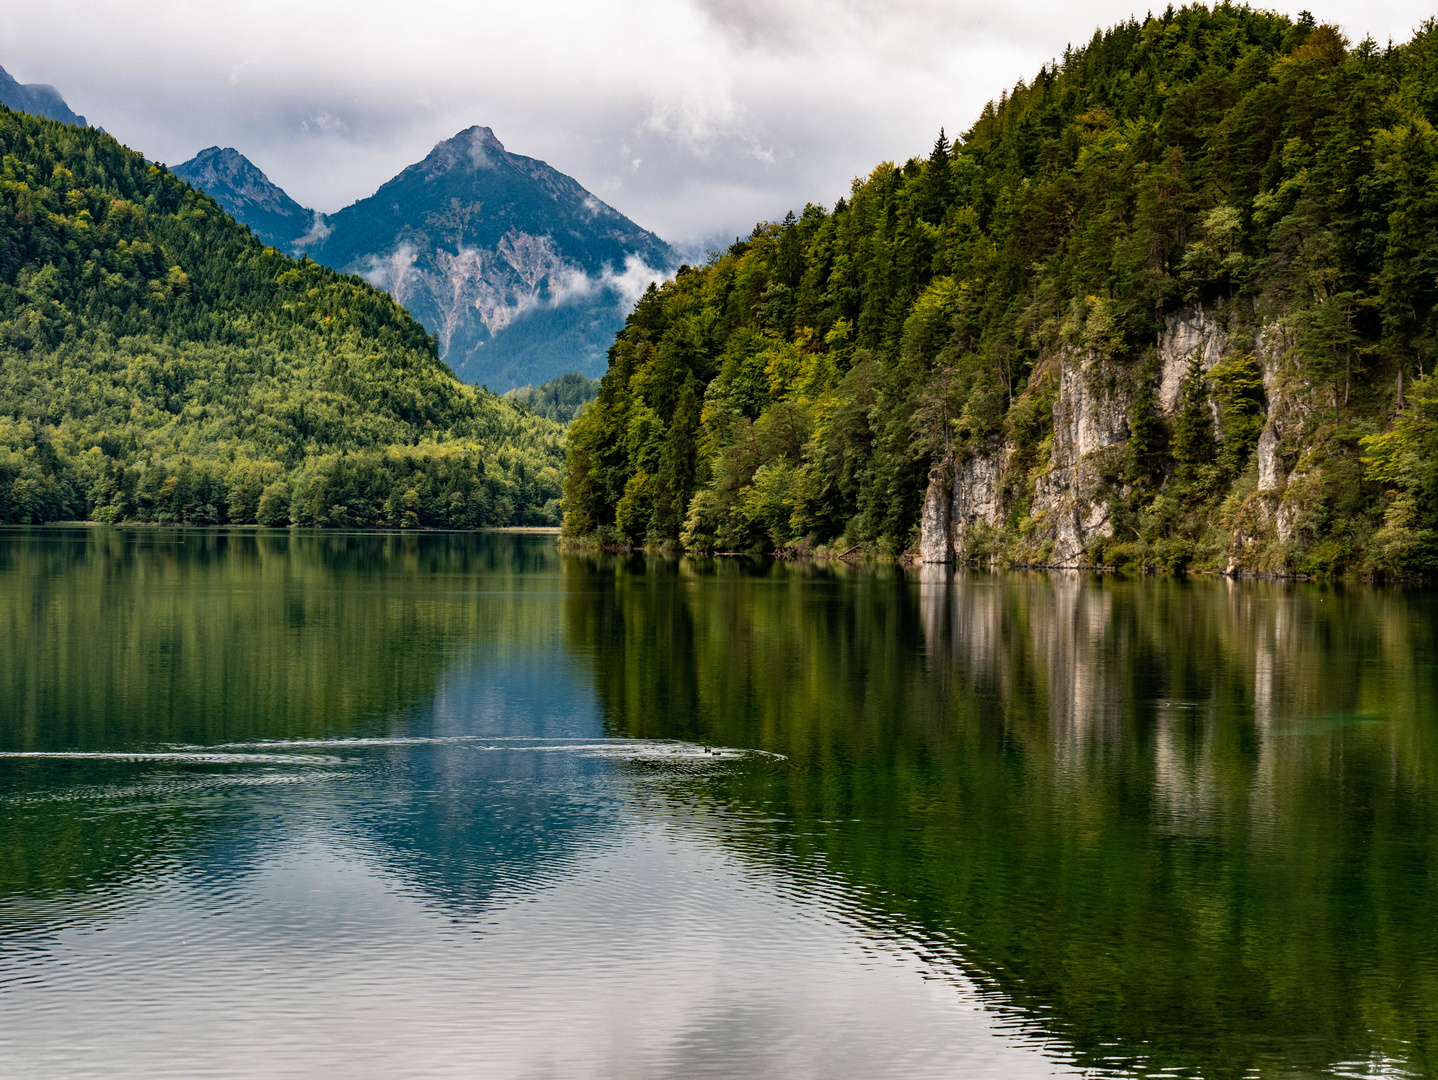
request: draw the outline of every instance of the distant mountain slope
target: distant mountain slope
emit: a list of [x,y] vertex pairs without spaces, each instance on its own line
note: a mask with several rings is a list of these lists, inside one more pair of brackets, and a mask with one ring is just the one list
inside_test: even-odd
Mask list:
[[0,103],[11,109],[45,117],[64,123],[83,127],[87,126],[85,118],[74,113],[69,107],[55,87],[43,84],[21,84],[0,67]]
[[473,127],[438,145],[420,162],[407,168],[372,195],[329,217],[326,234],[303,249],[314,259],[342,271],[359,273],[394,296],[438,337],[442,356],[464,379],[502,389],[540,382],[576,368],[592,376],[605,370],[605,353],[642,287],[678,263],[669,246],[543,162],[507,152],[488,127]]
[[80,518],[166,522],[373,526],[546,524],[557,520],[563,430],[499,397],[462,384],[435,354],[430,334],[391,298],[361,281],[265,247],[209,198],[103,133],[0,108],[0,523]]
[[302,207],[243,155],[234,149],[212,146],[173,170],[174,174],[214,198],[239,222],[248,226],[266,244],[286,251],[312,228],[315,218],[314,212]]

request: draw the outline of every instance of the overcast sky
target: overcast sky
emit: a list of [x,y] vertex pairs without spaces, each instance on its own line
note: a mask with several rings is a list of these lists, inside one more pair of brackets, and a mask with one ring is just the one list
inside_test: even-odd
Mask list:
[[[235,146],[301,203],[328,213],[366,195],[439,141],[472,124],[488,125],[510,151],[544,159],[662,237],[685,246],[730,237],[811,200],[829,205],[874,164],[925,153],[942,124],[952,133],[966,129],[987,100],[1101,27],[1145,11],[1115,0],[1016,0],[992,5],[956,0],[409,0],[404,4],[378,0],[0,0],[0,63],[21,81],[53,83],[74,109],[151,158],[177,164],[209,145]],[[1299,0],[1320,20],[1340,23],[1352,39],[1403,40],[1433,11],[1431,0]]]

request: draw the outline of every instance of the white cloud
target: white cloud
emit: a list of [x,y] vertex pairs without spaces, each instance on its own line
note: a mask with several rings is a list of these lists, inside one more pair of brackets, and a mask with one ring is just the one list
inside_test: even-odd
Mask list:
[[365,268],[360,272],[364,279],[377,288],[386,290],[401,304],[405,304],[413,292],[413,283],[418,279],[414,267],[417,257],[412,245],[402,244],[387,255],[373,255],[368,257]]
[[648,288],[652,284],[667,276],[665,271],[649,267],[639,256],[631,254],[627,257],[624,270],[618,273],[607,267],[602,276],[603,286],[618,294],[623,301],[626,308],[632,307]]
[[649,267],[640,256],[632,254],[627,257],[623,270],[616,270],[607,264],[599,274],[589,275],[576,266],[567,266],[550,274],[548,281],[549,306],[558,307],[590,297],[603,290],[613,293],[616,299],[626,310],[632,307],[652,283],[662,281],[673,270]]
[[[967,129],[987,100],[1094,31],[1147,10],[1133,4],[1028,0],[1006,5],[930,0],[533,0],[526,5],[414,0],[403,5],[375,0],[151,0],[137,9],[100,0],[49,0],[0,7],[0,62],[21,80],[54,83],[75,109],[151,157],[177,164],[208,145],[236,145],[300,202],[329,213],[365,195],[444,139],[474,124],[488,125],[512,151],[546,159],[645,227],[678,244],[746,232],[755,221],[813,201],[830,204],[878,162],[924,153],[941,124],[952,133]],[[1421,0],[1295,0],[1320,19],[1343,24],[1351,38],[1405,39],[1432,8]],[[323,26],[324,34],[276,34],[275,26]]]
[[348,125],[341,119],[326,112],[321,112],[301,122],[306,128],[312,125],[321,132],[342,132],[348,130]]
[[294,246],[298,249],[302,249],[310,245],[317,244],[326,239],[334,229],[329,225],[322,214],[316,212],[310,230],[294,242]]

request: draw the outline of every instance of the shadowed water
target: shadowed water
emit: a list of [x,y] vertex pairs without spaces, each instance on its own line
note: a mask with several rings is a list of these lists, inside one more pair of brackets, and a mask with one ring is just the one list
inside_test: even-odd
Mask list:
[[560,555],[550,537],[11,529],[0,547],[0,1077],[627,1077],[1428,1076],[1438,1069],[1438,611],[1427,591],[982,574]]

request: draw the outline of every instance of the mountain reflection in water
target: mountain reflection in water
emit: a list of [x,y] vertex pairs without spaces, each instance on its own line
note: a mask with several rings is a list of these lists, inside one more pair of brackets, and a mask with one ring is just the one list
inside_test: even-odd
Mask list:
[[12,529],[0,542],[0,1076],[721,1076],[1356,1075],[1432,1075],[1438,1019],[1438,833],[1434,603],[1426,591],[815,566],[560,554],[551,537]]

